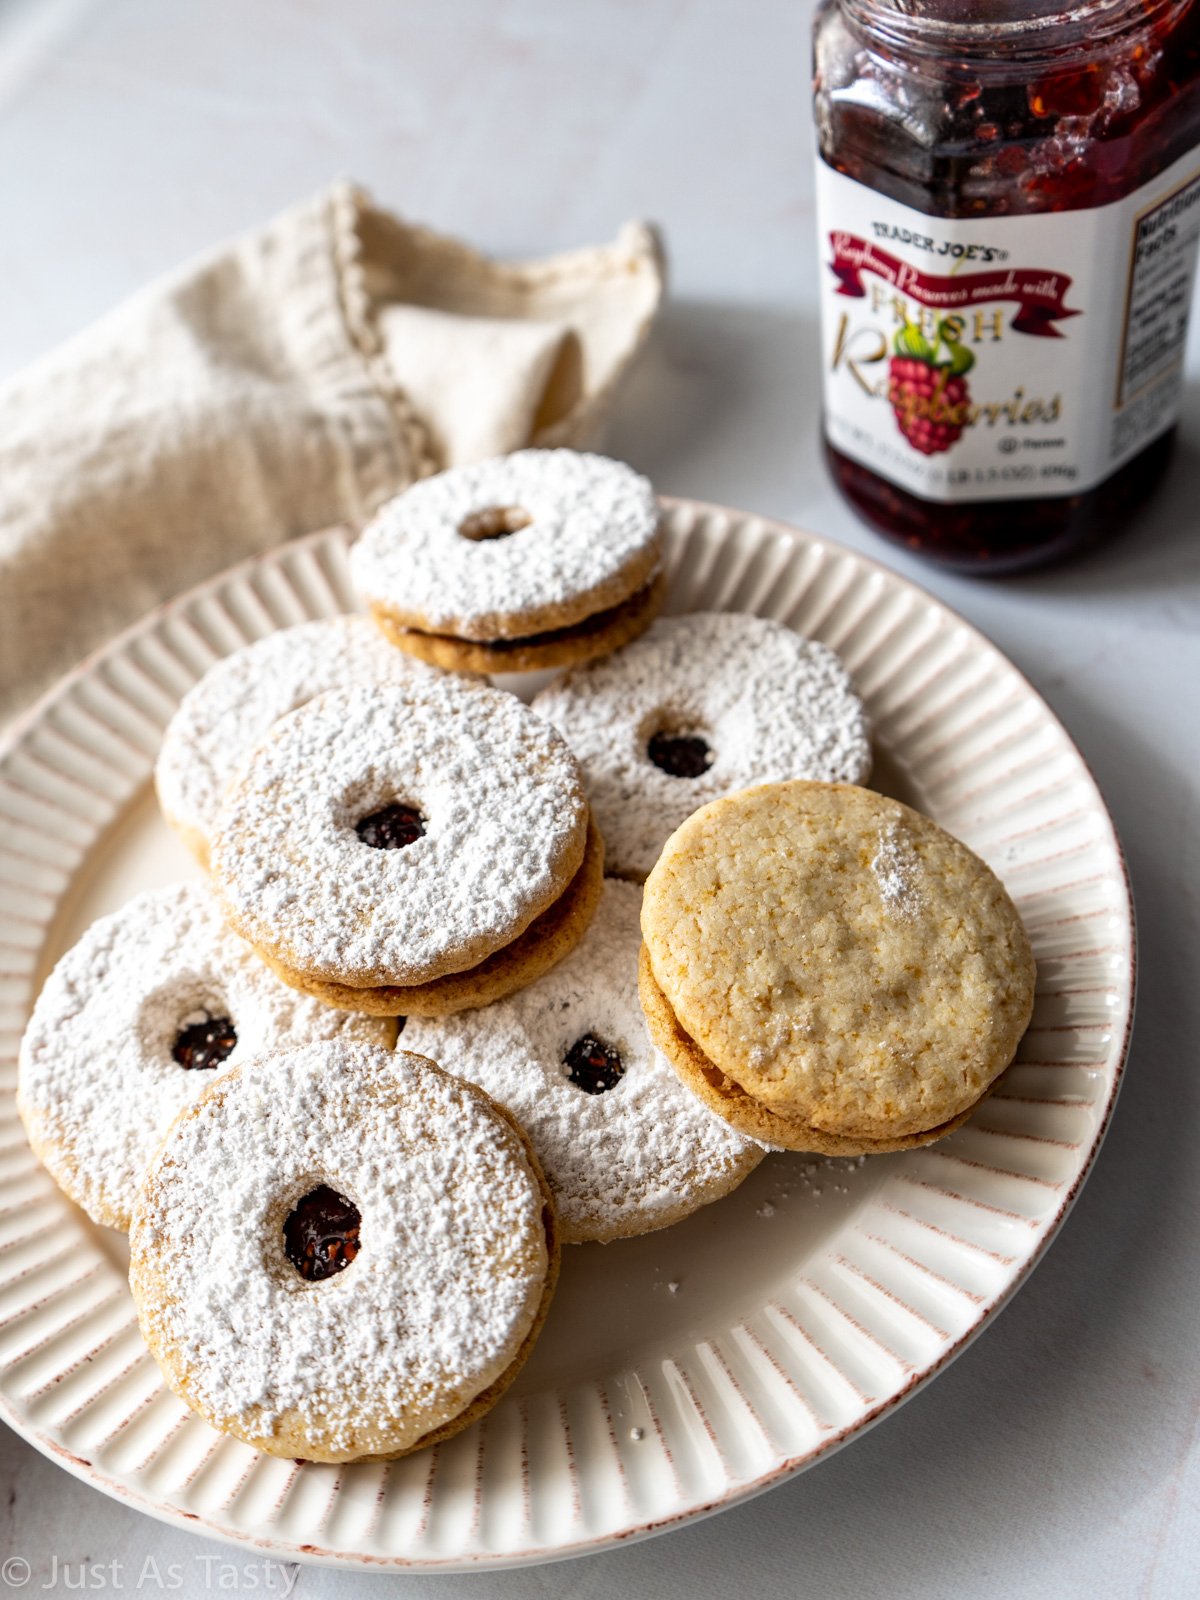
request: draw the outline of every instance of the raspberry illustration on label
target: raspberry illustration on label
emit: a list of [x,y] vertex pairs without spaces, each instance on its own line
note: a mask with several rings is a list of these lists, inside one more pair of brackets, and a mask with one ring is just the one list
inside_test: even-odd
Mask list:
[[[971,404],[966,375],[976,362],[973,354],[952,332],[945,321],[938,321],[935,341],[931,344],[917,326],[908,320],[896,333],[889,368],[888,395],[900,432],[914,449],[926,456],[947,452],[960,437],[970,417]],[[938,355],[944,347],[945,357]]]

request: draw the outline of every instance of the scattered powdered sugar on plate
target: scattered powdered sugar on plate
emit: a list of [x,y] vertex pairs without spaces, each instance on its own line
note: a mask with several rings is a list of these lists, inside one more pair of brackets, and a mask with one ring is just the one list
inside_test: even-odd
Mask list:
[[921,886],[922,864],[909,834],[899,822],[892,821],[880,832],[877,850],[871,864],[885,910],[891,915],[903,920],[910,920],[917,916],[926,900]]
[[755,1213],[758,1218],[768,1220],[783,1216],[789,1203],[799,1196],[805,1203],[820,1202],[824,1195],[844,1196],[850,1193],[850,1177],[874,1157],[860,1155],[852,1157],[807,1156],[798,1164],[793,1160],[775,1164],[769,1197],[758,1206]]
[[438,671],[390,645],[372,621],[364,617],[339,617],[305,623],[273,633],[217,662],[183,699],[166,730],[155,771],[156,785],[163,808],[175,823],[206,838],[210,835],[222,795],[243,758],[255,747],[279,718],[326,690],[358,684],[403,681]]
[[[402,1043],[479,1085],[511,1112],[528,1134],[555,1195],[564,1240],[609,1239],[665,1226],[735,1187],[761,1160],[764,1150],[713,1115],[683,1085],[650,1040],[637,994],[640,891],[635,885],[609,879],[588,932],[576,949],[548,974],[515,995],[485,1009],[441,1019],[409,1018]],[[565,1058],[576,1041],[588,1036],[617,1053],[623,1072],[613,1087],[592,1094],[571,1081]]]
[[[390,1449],[402,1449],[456,1415],[512,1364],[539,1311],[549,1268],[542,1190],[519,1136],[482,1096],[408,1052],[335,1042],[264,1057],[222,1080],[173,1130],[151,1169],[131,1227],[132,1280],[144,1332],[155,1354],[185,1378],[190,1397],[211,1419],[234,1420],[244,1430],[267,1438],[288,1412],[325,1448],[353,1450],[384,1429]],[[343,1271],[320,1282],[303,1279],[285,1255],[282,1226],[293,1205],[320,1183],[349,1198],[362,1214],[358,1255]]]
[[[332,1010],[284,985],[225,924],[212,897],[200,885],[179,884],[141,894],[116,913],[97,920],[53,969],[38,999],[21,1045],[18,1100],[32,1143],[60,1186],[98,1222],[126,1227],[134,1194],[150,1158],[177,1113],[196,1100],[218,1075],[265,1051],[314,1040],[347,1037],[386,1045],[392,1039],[390,1022]],[[171,1056],[179,1030],[202,1016],[231,1018],[238,1038],[233,1051],[218,1067],[187,1070]]]
[[[778,622],[741,613],[697,613],[658,619],[643,637],[609,657],[571,671],[534,697],[533,708],[559,729],[581,761],[594,814],[606,842],[606,869],[618,876],[644,880],[669,835],[701,805],[753,785],[795,779],[861,783],[870,773],[871,755],[866,712],[840,660],[824,645],[806,640]],[[712,760],[697,776],[679,777],[661,769],[650,757],[650,741],[656,733],[699,737],[707,746]]]
[[[365,599],[424,628],[482,640],[512,637],[575,621],[629,597],[631,572],[647,583],[660,562],[659,509],[650,483],[626,465],[598,455],[561,450],[522,450],[507,456],[458,467],[415,483],[380,511],[350,552],[350,568],[357,591]],[[504,537],[472,539],[458,531],[469,517],[494,508],[523,512],[530,521]]]
[[[577,763],[561,738],[514,695],[439,674],[400,685],[328,692],[282,719],[244,765],[219,814],[212,847],[212,871],[234,926],[254,943],[300,971],[351,985],[414,983],[470,967],[513,939],[562,892],[583,856],[588,810]],[[374,849],[357,835],[354,824],[393,802],[412,807],[423,819],[424,834],[404,849]]]

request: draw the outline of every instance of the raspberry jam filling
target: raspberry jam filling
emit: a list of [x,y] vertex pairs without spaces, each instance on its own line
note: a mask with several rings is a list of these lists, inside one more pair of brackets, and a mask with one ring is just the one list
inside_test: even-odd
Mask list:
[[361,1214],[353,1202],[323,1183],[302,1197],[283,1223],[286,1256],[301,1277],[309,1281],[322,1281],[338,1274],[353,1262],[359,1251]]
[[392,803],[355,823],[355,830],[360,840],[372,848],[385,849],[400,849],[409,846],[425,834],[424,818],[415,808],[401,803]]
[[237,1043],[237,1035],[232,1019],[226,1016],[213,1017],[207,1016],[182,1028],[175,1039],[171,1053],[175,1062],[189,1070],[208,1070],[216,1067],[230,1056]]
[[650,739],[646,748],[650,761],[670,776],[688,779],[699,778],[711,765],[715,755],[705,740],[698,735],[676,734],[659,730]]
[[576,1040],[563,1058],[569,1081],[584,1092],[595,1095],[611,1090],[618,1084],[625,1070],[620,1054],[591,1033],[586,1033]]

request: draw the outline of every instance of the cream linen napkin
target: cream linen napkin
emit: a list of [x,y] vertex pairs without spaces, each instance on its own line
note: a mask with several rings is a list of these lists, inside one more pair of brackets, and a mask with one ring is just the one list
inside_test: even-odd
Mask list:
[[363,519],[405,484],[440,467],[531,444],[591,443],[615,385],[646,333],[664,291],[662,257],[652,229],[627,223],[612,244],[509,266],[376,209],[359,190],[340,184],[248,236],[156,282],[0,389],[0,724],[49,685],[55,677],[154,605],[238,559],[312,529]]

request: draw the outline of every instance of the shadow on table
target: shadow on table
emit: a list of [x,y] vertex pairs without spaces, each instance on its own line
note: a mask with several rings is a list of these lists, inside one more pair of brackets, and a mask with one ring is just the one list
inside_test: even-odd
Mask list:
[[[818,444],[820,404],[819,341],[816,320],[797,309],[767,309],[723,302],[679,301],[667,305],[644,354],[624,388],[603,447],[645,471],[662,491],[718,500],[752,509],[763,509],[763,484],[770,484],[774,498],[801,508],[826,488]],[[797,385],[797,372],[810,374],[812,379]]]
[[1188,412],[1164,480],[1127,527],[1108,542],[1057,567],[1003,581],[1014,592],[1054,598],[1133,595],[1160,596],[1162,604],[1178,616],[1189,613],[1191,626],[1200,627],[1200,393],[1198,389],[1186,408]]

